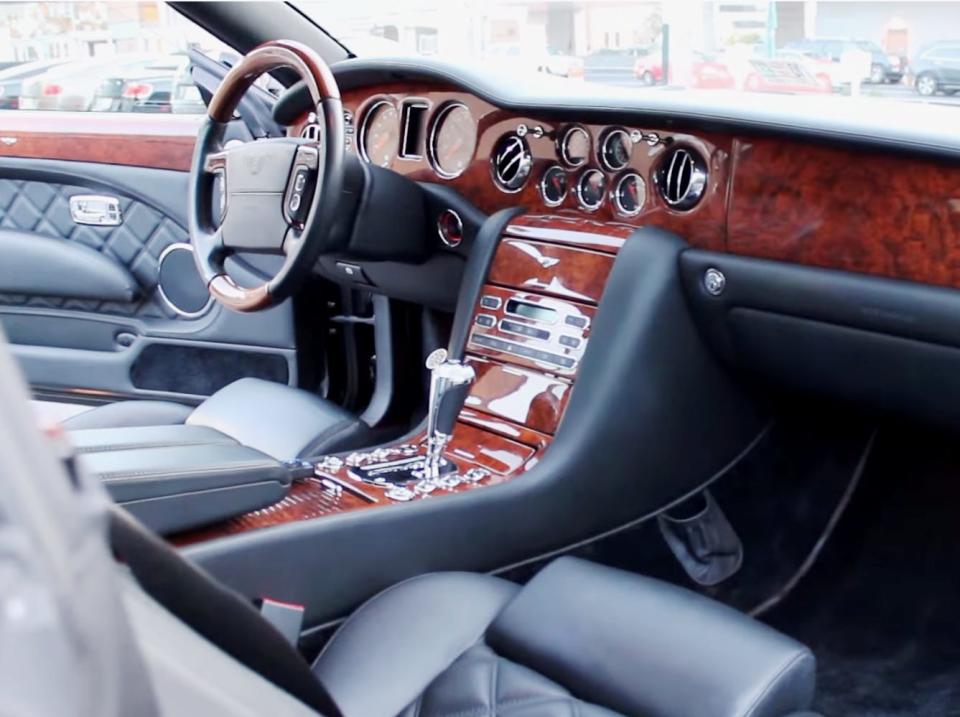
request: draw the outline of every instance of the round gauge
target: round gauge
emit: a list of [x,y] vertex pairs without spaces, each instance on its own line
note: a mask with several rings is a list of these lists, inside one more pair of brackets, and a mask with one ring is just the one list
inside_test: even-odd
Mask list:
[[646,196],[646,184],[640,175],[631,172],[621,177],[617,183],[613,193],[613,201],[618,211],[623,215],[632,216],[638,214],[644,207]]
[[380,101],[369,109],[365,115],[361,129],[360,148],[363,157],[372,164],[384,167],[390,166],[398,153],[400,138],[400,126],[398,110],[388,101]]
[[614,129],[606,134],[601,144],[600,157],[601,163],[608,169],[615,172],[626,168],[630,160],[632,149],[632,142],[627,132],[622,129]]
[[572,167],[577,167],[583,164],[588,160],[590,152],[590,136],[584,128],[575,126],[568,129],[563,136],[560,143],[560,153],[561,157],[565,163]]
[[600,170],[594,169],[587,169],[580,177],[576,187],[578,199],[582,207],[589,211],[593,211],[599,208],[603,202],[606,185],[606,180],[604,175]]
[[436,118],[431,134],[429,149],[435,172],[446,178],[452,178],[461,174],[467,167],[473,156],[477,139],[477,126],[469,110],[465,105],[457,103],[443,108]]
[[543,174],[540,181],[540,192],[543,200],[546,205],[551,207],[560,205],[563,201],[567,192],[567,176],[565,171],[560,165],[551,165]]

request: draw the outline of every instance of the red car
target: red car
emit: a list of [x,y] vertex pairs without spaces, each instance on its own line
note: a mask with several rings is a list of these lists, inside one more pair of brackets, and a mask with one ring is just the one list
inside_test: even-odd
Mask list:
[[[693,53],[694,60],[690,67],[690,80],[688,86],[699,89],[733,89],[737,82],[725,64],[719,61],[716,56],[697,51]],[[653,85],[661,82],[663,78],[662,56],[657,52],[638,58],[634,65],[634,75],[646,85]],[[676,76],[670,71],[670,81]]]

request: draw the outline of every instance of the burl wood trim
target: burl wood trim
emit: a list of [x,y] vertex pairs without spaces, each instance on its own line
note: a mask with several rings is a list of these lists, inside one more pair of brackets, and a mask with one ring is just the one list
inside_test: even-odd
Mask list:
[[471,357],[467,360],[475,369],[477,378],[465,403],[467,408],[507,420],[513,424],[519,424],[541,433],[554,434],[567,406],[571,387],[571,383],[538,372],[477,357]]
[[[239,516],[205,528],[184,532],[168,538],[173,545],[184,546],[279,525],[315,519],[352,511],[403,506],[384,497],[386,489],[351,478],[345,465],[332,476],[353,485],[378,501],[372,503],[347,491],[335,494],[328,490],[318,478],[311,478],[294,484],[284,499],[268,507]],[[475,490],[506,482],[522,474],[537,462],[537,456],[542,449],[498,435],[461,421],[457,426],[445,456],[455,461],[462,473],[473,467],[486,467],[492,474],[479,484],[464,483],[451,490],[438,490],[429,495],[428,500],[442,499],[443,495]]]
[[184,171],[189,171],[198,129],[203,118],[199,115],[183,115],[156,117],[149,115],[125,115],[121,113],[83,113],[48,111],[0,110],[0,135],[13,143],[0,142],[0,157],[77,161]]
[[731,189],[727,250],[739,254],[947,286],[960,286],[960,170],[953,164],[763,138],[737,140],[734,145],[735,173]]
[[578,301],[598,303],[613,265],[614,258],[607,254],[522,239],[508,236],[503,238],[498,248],[487,279],[494,283]]

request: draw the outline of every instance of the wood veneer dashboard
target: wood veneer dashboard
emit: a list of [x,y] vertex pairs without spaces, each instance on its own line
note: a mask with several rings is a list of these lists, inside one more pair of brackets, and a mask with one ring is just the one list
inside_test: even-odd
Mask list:
[[[960,288],[960,165],[946,161],[776,137],[728,133],[671,130],[663,127],[585,123],[574,117],[562,120],[504,110],[457,88],[433,84],[394,83],[349,90],[343,94],[344,107],[351,115],[355,133],[350,151],[358,152],[368,113],[385,103],[395,108],[402,118],[403,106],[412,101],[424,106],[424,130],[407,158],[397,156],[387,166],[413,179],[450,185],[487,213],[518,205],[533,213],[553,213],[571,220],[588,220],[632,226],[659,226],[675,232],[695,247]],[[609,194],[597,211],[587,212],[580,208],[573,185],[586,168],[603,168],[596,153],[605,135],[615,127],[657,134],[662,141],[652,146],[643,141],[634,144],[628,166],[618,172],[604,171],[609,187],[625,172],[637,172],[646,182],[646,203],[641,213],[628,217],[617,211]],[[707,162],[708,178],[704,197],[690,211],[675,211],[665,204],[654,184],[654,172],[670,147],[685,146],[698,151]],[[476,144],[466,168],[457,177],[442,177],[432,164],[432,130],[440,113],[455,103],[465,105],[476,124]],[[498,188],[492,178],[490,160],[498,139],[523,125],[533,161],[530,177],[519,191],[510,194]],[[574,125],[587,130],[591,154],[583,167],[567,167],[558,151],[558,140]],[[557,207],[546,207],[538,185],[543,174],[552,165],[564,166],[570,189]],[[543,130],[541,138],[533,135],[537,127]]]

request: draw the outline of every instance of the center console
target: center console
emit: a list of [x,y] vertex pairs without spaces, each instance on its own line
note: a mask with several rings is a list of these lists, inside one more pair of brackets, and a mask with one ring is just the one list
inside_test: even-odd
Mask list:
[[542,459],[562,421],[590,336],[600,299],[618,251],[634,228],[567,218],[523,215],[513,218],[502,232],[484,270],[486,278],[471,300],[469,326],[463,346],[435,353],[428,364],[433,371],[429,426],[403,442],[364,451],[318,457],[311,476],[294,482],[288,496],[273,505],[173,538],[182,545],[290,522],[429,499],[476,490],[519,479]]

